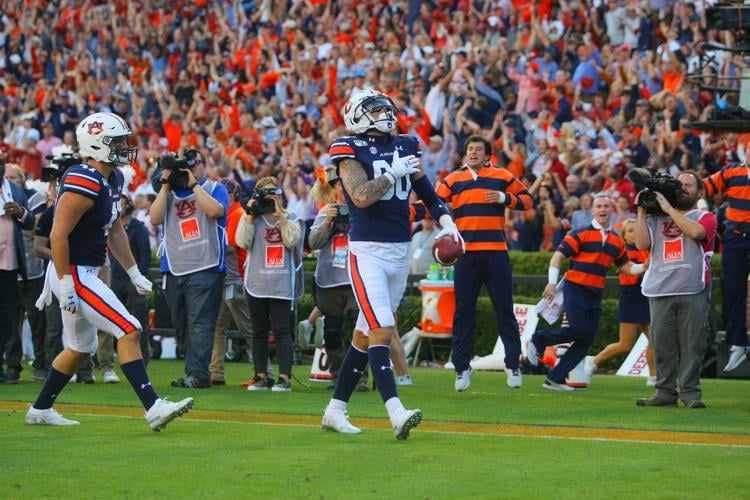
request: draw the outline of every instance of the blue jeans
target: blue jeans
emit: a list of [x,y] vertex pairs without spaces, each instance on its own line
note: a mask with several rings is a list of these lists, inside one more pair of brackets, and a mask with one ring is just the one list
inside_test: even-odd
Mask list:
[[724,309],[727,335],[727,344],[743,346],[747,345],[746,305],[747,293],[747,279],[750,272],[750,264],[748,260],[750,253],[750,236],[740,235],[728,229],[724,234],[722,256],[722,268]]
[[211,271],[201,271],[183,276],[167,275],[165,295],[168,304],[173,325],[183,323],[187,324],[187,340],[185,360],[185,375],[195,378],[198,382],[208,384],[210,379],[209,365],[212,353],[214,338],[214,331],[222,298],[224,274]]
[[513,307],[512,284],[512,277],[509,257],[507,251],[469,251],[456,263],[454,285],[455,289],[456,305],[453,322],[452,359],[456,372],[460,373],[470,367],[471,354],[476,324],[476,310],[478,295],[483,284],[487,287],[494,309],[500,337],[505,349],[505,366],[513,370],[518,369],[521,352],[521,344],[518,326]]
[[601,307],[602,293],[593,291],[577,284],[566,281],[564,285],[564,310],[567,317],[568,326],[553,330],[541,330],[536,332],[531,339],[540,354],[547,346],[570,342],[573,343],[548,375],[549,380],[557,383],[564,384],[569,371],[576,367],[585,356],[595,337],[602,311]]

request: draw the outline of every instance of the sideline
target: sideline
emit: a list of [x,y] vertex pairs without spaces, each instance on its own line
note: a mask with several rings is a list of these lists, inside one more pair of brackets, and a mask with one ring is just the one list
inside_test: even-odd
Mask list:
[[[591,441],[653,443],[669,444],[750,448],[750,435],[744,434],[643,430],[585,427],[571,427],[555,426],[427,421],[420,425],[419,432],[428,432],[475,435],[553,439],[565,439]],[[219,423],[223,422],[312,427],[320,428],[320,417],[316,416],[247,412],[192,410],[180,419],[188,420]],[[77,415],[127,417],[143,418],[143,410],[139,408],[89,405],[66,404],[60,403],[55,406],[63,413],[69,415]],[[353,418],[352,423],[363,429],[384,430],[389,428],[388,423],[385,419],[366,418]],[[0,411],[16,412],[25,412],[29,403],[0,401]]]

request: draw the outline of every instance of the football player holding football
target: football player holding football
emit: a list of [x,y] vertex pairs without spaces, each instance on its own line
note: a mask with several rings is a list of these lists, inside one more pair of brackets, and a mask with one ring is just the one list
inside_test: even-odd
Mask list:
[[349,277],[360,310],[351,345],[341,365],[333,396],[324,413],[322,424],[324,429],[342,433],[356,434],[361,431],[349,422],[346,411],[351,394],[369,359],[374,380],[385,404],[396,438],[402,440],[407,438],[411,429],[420,423],[423,415],[419,409],[407,410],[398,397],[393,372],[391,368],[389,346],[396,329],[395,311],[401,300],[407,282],[411,240],[409,198],[412,188],[425,203],[432,216],[443,228],[439,236],[449,234],[463,245],[462,239],[451,217],[421,168],[421,150],[416,138],[395,133],[397,108],[389,96],[374,90],[365,90],[352,95],[343,109],[345,125],[351,135],[334,140],[329,149],[331,159],[337,166],[350,214],[349,249]]

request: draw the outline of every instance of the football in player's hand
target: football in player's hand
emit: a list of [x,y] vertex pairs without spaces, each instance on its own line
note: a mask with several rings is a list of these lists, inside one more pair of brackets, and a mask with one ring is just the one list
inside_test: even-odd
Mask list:
[[452,266],[463,254],[463,249],[460,243],[454,240],[454,238],[450,235],[445,235],[435,240],[432,249],[434,260],[444,266]]

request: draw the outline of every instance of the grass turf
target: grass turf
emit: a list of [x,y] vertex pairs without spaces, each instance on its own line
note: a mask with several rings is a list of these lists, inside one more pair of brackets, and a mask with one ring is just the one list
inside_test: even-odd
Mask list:
[[[467,393],[456,394],[452,388],[453,373],[443,370],[417,369],[412,372],[416,385],[399,391],[408,407],[421,407],[427,421],[530,425],[529,438],[415,431],[406,443],[394,440],[378,393],[355,393],[350,412],[354,425],[360,417],[381,418],[382,429],[366,429],[359,437],[324,433],[317,427],[210,421],[178,420],[161,433],[152,433],[142,418],[64,414],[82,421],[81,427],[55,428],[23,425],[23,411],[0,411],[0,468],[3,472],[0,498],[78,497],[212,497],[345,498],[394,496],[399,498],[540,497],[589,498],[639,496],[652,498],[701,497],[748,498],[741,478],[750,457],[750,448],[651,443],[534,438],[534,426],[564,426],[602,428],[728,433],[747,437],[748,402],[746,381],[704,380],[705,410],[635,407],[634,398],[652,394],[643,379],[597,376],[589,390],[571,394],[551,393],[541,389],[542,376],[525,377],[523,389],[511,390],[505,384],[505,374],[477,372]],[[252,373],[247,365],[227,364],[228,385],[198,392],[170,388],[167,383],[181,372],[180,361],[156,361],[148,368],[158,392],[177,399],[189,394],[196,398],[195,409],[311,416],[318,418],[330,394],[323,383],[306,388],[295,383],[292,394],[255,393],[239,390],[238,383]],[[125,379],[120,385],[69,386],[58,400],[64,403],[136,407],[137,401]],[[24,381],[16,386],[0,385],[0,401],[32,401],[41,385]],[[304,381],[307,367],[294,367]]]

